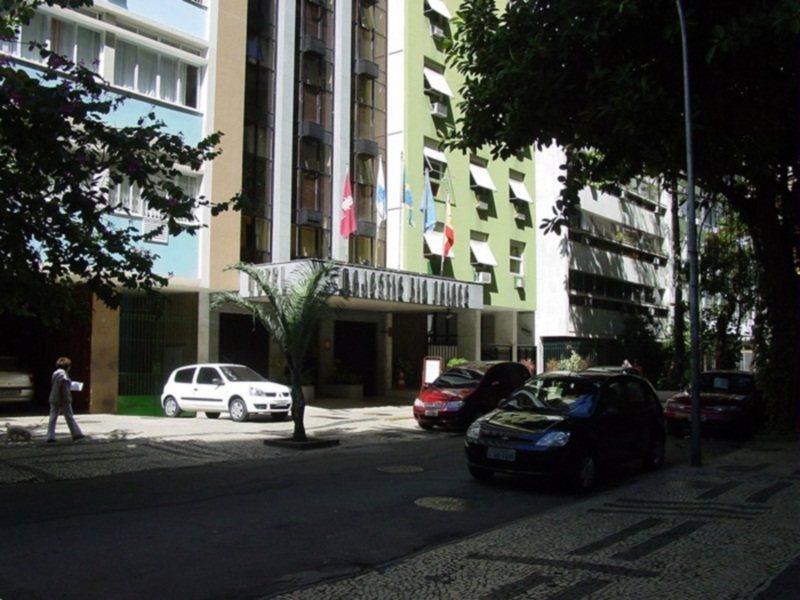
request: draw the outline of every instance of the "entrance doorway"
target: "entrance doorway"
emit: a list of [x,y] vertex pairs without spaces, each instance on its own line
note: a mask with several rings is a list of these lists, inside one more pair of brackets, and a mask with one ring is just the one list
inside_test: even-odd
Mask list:
[[357,375],[361,378],[365,396],[375,396],[377,392],[376,380],[377,376],[376,370],[377,364],[376,323],[349,321],[335,321],[334,326],[334,354],[335,368]]
[[248,315],[221,313],[219,328],[219,358],[220,362],[240,364],[247,366],[263,376],[268,378],[269,372],[269,335],[263,326]]

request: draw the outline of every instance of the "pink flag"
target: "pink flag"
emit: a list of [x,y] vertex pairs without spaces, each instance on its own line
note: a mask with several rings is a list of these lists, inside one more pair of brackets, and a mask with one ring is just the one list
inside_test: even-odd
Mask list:
[[346,172],[344,191],[342,203],[342,211],[340,225],[340,233],[342,237],[347,238],[357,231],[356,207],[353,198],[349,172]]

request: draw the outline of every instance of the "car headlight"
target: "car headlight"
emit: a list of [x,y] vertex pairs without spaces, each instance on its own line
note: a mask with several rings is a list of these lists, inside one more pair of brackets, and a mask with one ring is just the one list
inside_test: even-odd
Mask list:
[[414,402],[414,406],[419,408],[423,408],[424,407],[424,403],[423,402],[420,398],[416,398]]
[[481,421],[474,421],[469,427],[466,432],[466,437],[467,441],[472,442],[477,442],[480,434],[481,426]]
[[249,394],[252,396],[266,396],[266,392],[259,388],[254,387],[250,387],[249,390]]
[[456,401],[450,401],[446,402],[445,409],[451,411],[460,410],[464,405],[464,400],[458,400]]
[[546,447],[563,447],[569,441],[570,433],[565,431],[553,431],[545,434],[536,442],[535,446]]

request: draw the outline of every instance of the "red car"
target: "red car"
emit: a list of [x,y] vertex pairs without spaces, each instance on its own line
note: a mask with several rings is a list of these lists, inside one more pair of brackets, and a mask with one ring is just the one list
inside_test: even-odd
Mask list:
[[496,408],[499,401],[524,384],[531,377],[528,369],[520,363],[508,362],[470,362],[445,370],[433,383],[424,386],[414,403],[413,410],[414,417],[424,430],[439,426],[454,429],[465,429],[478,417]]
[[[763,410],[752,373],[740,371],[709,371],[701,374],[700,383],[701,427],[705,431],[712,430],[736,434],[747,438],[754,433],[763,416]],[[691,425],[691,398],[687,390],[673,397],[667,401],[664,413],[668,432],[673,435],[680,435],[688,431]]]

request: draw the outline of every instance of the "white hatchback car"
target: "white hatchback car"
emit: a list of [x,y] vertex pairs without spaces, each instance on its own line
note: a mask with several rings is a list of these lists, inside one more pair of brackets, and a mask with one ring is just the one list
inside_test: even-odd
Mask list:
[[239,422],[245,421],[252,414],[266,414],[271,416],[273,420],[280,421],[287,419],[292,404],[290,390],[287,386],[269,381],[248,367],[242,365],[213,363],[184,366],[173,371],[164,387],[161,400],[165,415],[169,417],[178,417],[182,411],[202,411],[210,418],[217,418],[221,412],[228,412],[232,420]]

